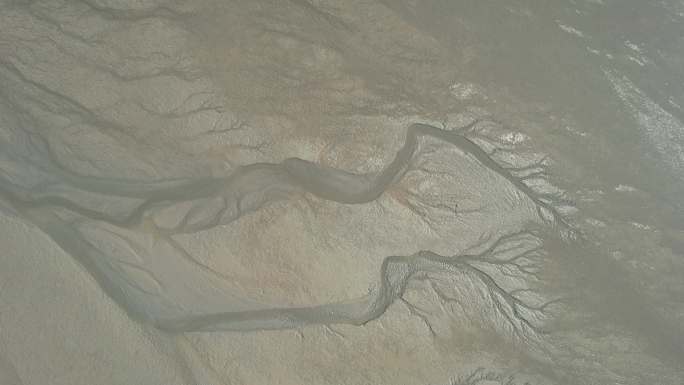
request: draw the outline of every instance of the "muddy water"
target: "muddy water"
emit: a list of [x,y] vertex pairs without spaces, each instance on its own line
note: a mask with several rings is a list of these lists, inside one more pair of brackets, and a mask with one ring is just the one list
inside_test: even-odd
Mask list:
[[554,2],[356,1],[95,1],[69,2],[0,2],[0,241],[5,251],[0,261],[0,378],[11,384],[143,383],[148,384],[607,384],[681,384],[684,355],[684,284],[684,111],[684,6],[681,2],[593,1]]

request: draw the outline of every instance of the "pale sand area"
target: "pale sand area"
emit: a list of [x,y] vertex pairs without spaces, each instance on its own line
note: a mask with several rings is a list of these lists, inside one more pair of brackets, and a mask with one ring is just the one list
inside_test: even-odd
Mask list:
[[[672,85],[683,59],[678,45],[684,11],[676,2],[640,6],[638,12],[608,1],[538,6],[524,0],[509,4],[392,1],[140,1],[88,0],[73,2],[45,1],[0,3],[0,384],[510,384],[680,384],[683,376],[677,363],[684,359],[683,319],[684,223],[681,200],[684,135],[681,106],[684,90]],[[597,26],[610,20],[616,27],[604,30]]]

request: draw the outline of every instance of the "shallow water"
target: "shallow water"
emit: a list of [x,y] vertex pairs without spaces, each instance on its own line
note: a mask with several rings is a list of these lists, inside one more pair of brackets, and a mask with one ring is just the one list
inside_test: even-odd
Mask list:
[[680,384],[684,378],[684,283],[684,110],[684,3],[594,0],[564,2],[410,1],[282,1],[84,0],[76,2],[47,1],[0,1],[0,310],[0,380],[10,384],[599,384]]

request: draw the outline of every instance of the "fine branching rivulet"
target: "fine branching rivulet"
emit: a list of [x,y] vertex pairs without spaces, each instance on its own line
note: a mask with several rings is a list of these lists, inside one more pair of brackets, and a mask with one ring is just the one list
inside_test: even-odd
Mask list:
[[[554,196],[537,193],[523,182],[530,178],[545,178],[544,159],[522,167],[504,167],[466,135],[480,122],[476,121],[459,131],[447,131],[425,124],[412,124],[407,130],[405,142],[391,162],[377,173],[357,174],[322,166],[299,158],[287,159],[280,163],[257,163],[235,167],[229,175],[149,181],[98,177],[78,174],[59,162],[48,139],[37,132],[26,132],[26,141],[35,153],[31,158],[37,170],[47,175],[40,192],[22,187],[1,175],[0,195],[14,210],[35,224],[82,264],[108,294],[134,318],[171,332],[234,330],[242,331],[293,328],[314,324],[324,325],[343,324],[362,325],[381,316],[392,303],[399,301],[424,322],[432,335],[437,335],[426,311],[405,299],[404,294],[409,280],[426,280],[442,305],[461,300],[446,293],[433,275],[447,273],[467,280],[476,287],[494,319],[515,336],[526,341],[536,340],[541,333],[540,324],[551,301],[533,301],[535,292],[523,283],[537,278],[542,252],[529,231],[497,235],[499,239],[483,240],[480,252],[445,256],[426,250],[407,256],[389,256],[384,259],[377,289],[359,300],[305,307],[262,308],[254,310],[215,309],[209,310],[185,310],[165,295],[165,285],[173,285],[173,272],[156,271],[142,264],[143,260],[155,260],[187,271],[186,278],[194,280],[200,293],[203,282],[211,288],[230,278],[202,263],[175,241],[173,235],[201,231],[233,222],[273,201],[298,198],[306,194],[344,204],[360,204],[374,201],[404,177],[409,170],[421,170],[424,166],[417,154],[420,137],[429,137],[455,147],[507,181],[521,194],[536,205],[540,218],[563,231],[573,231],[553,205]],[[415,194],[402,202],[430,226],[429,208],[461,214],[456,202],[424,202]],[[106,196],[128,200],[130,208],[112,212],[86,204],[91,196]],[[168,225],[155,220],[155,216],[167,209],[175,209],[181,206],[187,207],[176,224]],[[154,251],[136,240],[141,233],[154,236]],[[42,164],[34,159],[49,159]],[[242,122],[230,127],[240,129]]]

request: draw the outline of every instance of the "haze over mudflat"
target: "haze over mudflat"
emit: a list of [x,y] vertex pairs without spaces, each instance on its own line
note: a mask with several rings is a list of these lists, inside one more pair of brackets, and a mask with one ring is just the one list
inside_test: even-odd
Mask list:
[[684,378],[684,123],[684,3],[602,0],[567,2],[360,1],[0,0],[0,384],[418,384],[681,384]]

